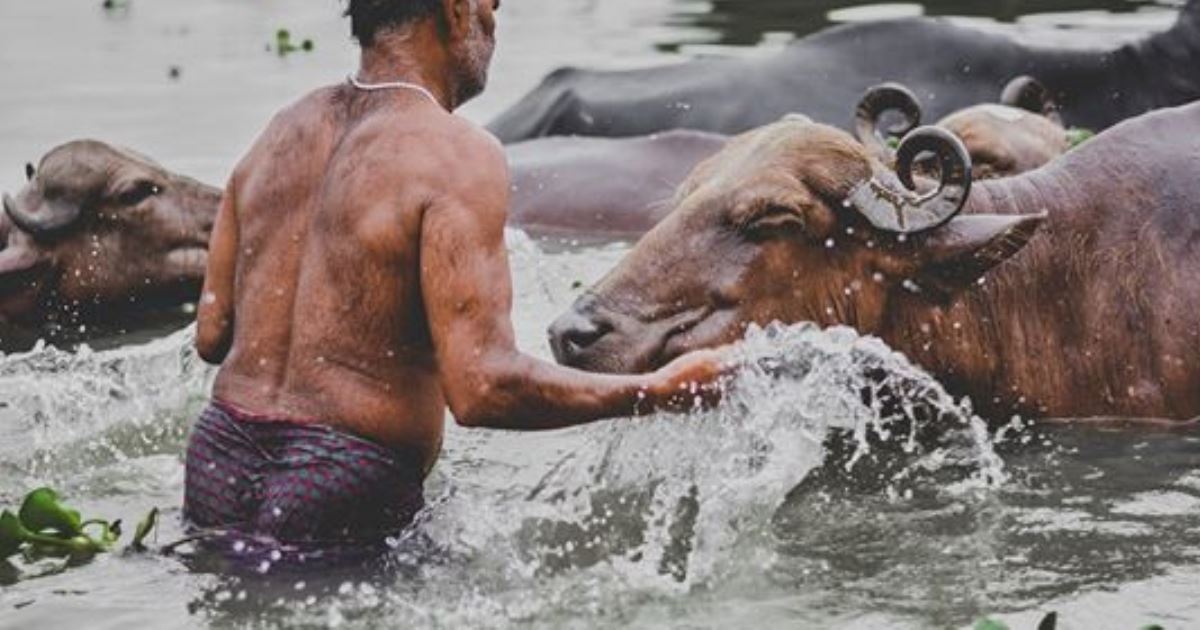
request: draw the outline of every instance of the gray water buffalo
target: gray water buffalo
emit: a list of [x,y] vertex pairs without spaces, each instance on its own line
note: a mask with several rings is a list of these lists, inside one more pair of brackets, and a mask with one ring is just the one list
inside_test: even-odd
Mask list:
[[[118,324],[132,315],[194,299],[203,280],[207,256],[207,244],[220,195],[218,190],[167,170],[143,156],[96,141],[76,141],[49,151],[37,167],[26,165],[27,185],[18,196],[3,195],[3,216],[0,223],[0,320],[5,329],[37,328],[52,339],[72,336],[92,324]],[[14,336],[0,334],[0,347],[7,347]]]
[[[1056,417],[1118,416],[1187,419],[1200,414],[1200,190],[1200,103],[1148,114],[1116,126],[1045,167],[1019,176],[971,184],[968,155],[955,137],[935,127],[920,127],[901,143],[894,172],[845,133],[827,126],[785,121],[739,136],[717,155],[702,163],[679,189],[672,213],[638,243],[623,261],[551,327],[551,344],[560,362],[587,369],[618,372],[646,371],[690,350],[735,341],[751,323],[812,321],[822,326],[845,325],[880,338],[934,375],[956,394],[968,395],[985,418],[1006,419],[1010,413]],[[923,195],[911,191],[914,156],[932,151],[940,162],[942,182]]]
[[[937,126],[948,130],[962,141],[972,161],[975,180],[1009,176],[1035,169],[1062,155],[1071,147],[1073,134],[1080,134],[1081,130],[1068,131],[1064,127],[1056,104],[1040,81],[1023,75],[1011,81],[1004,89],[999,104],[980,104],[957,111],[937,122]],[[889,142],[893,137],[897,139],[921,124],[922,109],[918,98],[904,86],[892,82],[870,88],[860,101],[856,111],[855,135],[876,156],[890,163],[893,151]],[[880,129],[880,118],[894,111],[901,119],[884,129]]]
[[866,88],[890,80],[907,85],[929,104],[929,116],[936,119],[973,104],[990,101],[1012,77],[1028,73],[1044,82],[1060,105],[1067,125],[1098,130],[1155,108],[1179,105],[1200,98],[1200,0],[1188,0],[1173,28],[1136,42],[1105,50],[1074,50],[1032,46],[939,19],[908,19],[855,24],[832,28],[798,41],[772,57],[747,59],[705,58],[674,65],[623,71],[592,71],[565,67],[552,73],[537,87],[488,126],[505,143],[549,135],[633,136],[681,127],[731,134],[767,124],[790,112],[802,112],[817,121],[850,128],[847,114]]
[[596,238],[637,238],[654,226],[670,209],[670,201],[677,186],[700,161],[714,154],[724,146],[728,137],[704,132],[678,130],[644,137],[617,139],[576,137],[546,138],[506,146],[512,181],[509,223],[534,234],[584,236]]

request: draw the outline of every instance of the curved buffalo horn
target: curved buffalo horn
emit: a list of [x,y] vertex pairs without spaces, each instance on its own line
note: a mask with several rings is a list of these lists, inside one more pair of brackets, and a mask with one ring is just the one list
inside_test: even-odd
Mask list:
[[25,172],[27,180],[31,181],[34,177],[36,173],[36,169],[32,164],[27,162],[25,166]]
[[39,257],[36,251],[25,245],[19,245],[0,249],[0,276],[21,272],[27,270],[35,265],[39,262]]
[[1057,104],[1045,86],[1035,78],[1026,75],[1022,75],[1015,78],[1008,83],[1003,90],[1000,100],[1001,104],[1022,109],[1045,116],[1057,122],[1061,122]]
[[[852,189],[847,199],[847,205],[854,207],[875,227],[885,231],[907,234],[923,232],[943,225],[961,211],[969,195],[972,179],[970,158],[961,141],[951,133],[939,127],[925,126],[910,132],[902,141],[897,151],[896,168],[900,181],[907,189],[902,189],[878,176],[859,184]],[[931,152],[940,167],[941,178],[937,189],[924,195],[915,193],[912,169],[916,158]]]
[[45,236],[58,232],[74,223],[80,217],[80,208],[74,204],[46,204],[46,216],[35,216],[19,209],[11,196],[5,193],[2,200],[4,211],[17,227],[34,236]]
[[855,112],[855,132],[859,141],[872,149],[886,153],[890,150],[883,142],[878,131],[879,118],[888,111],[896,111],[903,115],[903,120],[889,127],[886,132],[889,136],[900,137],[910,132],[920,124],[922,113],[919,102],[914,94],[903,85],[889,82],[869,88],[860,99]]

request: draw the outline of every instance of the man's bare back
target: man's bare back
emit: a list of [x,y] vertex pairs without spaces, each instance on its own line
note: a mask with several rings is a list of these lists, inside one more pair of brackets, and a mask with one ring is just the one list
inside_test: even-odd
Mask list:
[[[430,466],[440,446],[446,402],[427,308],[443,319],[448,353],[462,355],[451,342],[481,336],[465,356],[446,357],[448,361],[484,362],[499,333],[502,348],[513,348],[512,328],[501,325],[488,332],[474,331],[480,321],[509,318],[511,291],[501,229],[508,202],[507,170],[502,149],[487,132],[442,110],[416,92],[362,93],[347,85],[320,89],[278,115],[233,175],[213,240],[217,257],[227,248],[236,261],[232,290],[234,309],[231,343],[214,387],[215,398],[268,416],[319,421],[418,456]],[[470,378],[474,366],[464,365],[450,379]],[[222,292],[206,289],[202,302],[218,301]],[[594,377],[601,381],[628,377]]]
[[430,463],[440,444],[445,407],[421,296],[419,249],[423,213],[437,186],[448,137],[459,136],[466,145],[472,130],[416,93],[364,94],[347,85],[321,89],[279,114],[237,170],[228,194],[237,226],[238,245],[234,299],[237,316],[230,350],[218,376],[213,396],[265,414],[318,420],[397,448],[416,449]]

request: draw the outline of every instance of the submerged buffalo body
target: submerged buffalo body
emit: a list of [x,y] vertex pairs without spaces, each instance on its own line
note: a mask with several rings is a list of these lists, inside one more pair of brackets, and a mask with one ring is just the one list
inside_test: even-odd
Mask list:
[[[0,221],[0,324],[6,329],[42,329],[54,339],[56,330],[70,335],[95,322],[119,322],[127,315],[195,299],[203,279],[207,256],[207,244],[220,195],[218,190],[172,172],[137,154],[94,141],[77,141],[58,147],[45,156],[38,167],[27,165],[28,185],[15,197],[3,195],[4,215]],[[0,347],[7,347],[12,334],[0,335]]]
[[[716,153],[729,141],[726,135],[682,129],[631,138],[546,137],[506,146],[513,181],[509,223],[536,235],[567,235],[600,238],[638,238],[668,214],[676,188],[698,163]],[[1057,107],[1040,83],[1025,76],[1010,83],[999,104],[980,104],[955,112],[936,123],[960,137],[973,161],[975,178],[1008,176],[1036,168],[1067,151],[1067,134],[1057,113]],[[900,111],[905,117],[902,133],[918,126],[924,113],[915,95],[905,88],[871,89],[861,101],[857,111],[859,138],[877,154],[891,154],[877,130],[878,120],[890,111]]]
[[[1017,177],[970,184],[965,151],[952,140],[916,131],[901,144],[895,174],[841,131],[821,125],[783,122],[737,137],[720,153],[700,165],[680,189],[673,212],[641,241],[618,266],[552,327],[552,345],[560,362],[593,370],[643,372],[691,350],[738,340],[750,323],[813,321],[823,326],[846,325],[879,337],[931,372],[956,393],[971,396],[978,411],[999,420],[1011,413],[1058,417],[1123,416],[1183,419],[1200,415],[1200,146],[1200,103],[1149,114],[1113,128],[1048,166]],[[923,197],[908,191],[914,152],[937,152],[945,179],[938,192]]]
[[672,66],[606,72],[564,68],[549,75],[543,83],[488,126],[505,143],[548,135],[632,136],[675,128],[689,128],[732,134],[775,121],[788,112],[801,112],[820,122],[846,127],[854,103],[869,86],[893,80],[909,86],[928,104],[933,119],[993,98],[1011,78],[1028,73],[1044,82],[1061,105],[1066,124],[1098,130],[1151,109],[1182,104],[1200,97],[1200,0],[1189,0],[1174,28],[1137,42],[1106,51],[1066,50],[1029,46],[995,35],[933,19],[913,19],[846,25],[812,35],[765,59],[699,59]]
[[534,234],[545,235],[567,234],[594,237],[638,237],[655,225],[670,209],[670,201],[677,186],[699,162],[720,150],[727,140],[726,136],[701,132],[678,130],[645,137],[617,139],[571,137],[540,139],[506,146],[512,182],[509,223]]

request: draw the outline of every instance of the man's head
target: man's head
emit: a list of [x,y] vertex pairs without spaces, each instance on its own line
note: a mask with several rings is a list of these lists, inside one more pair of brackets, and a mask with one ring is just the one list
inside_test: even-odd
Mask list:
[[460,105],[483,91],[487,81],[489,68],[495,45],[495,11],[500,7],[500,0],[347,0],[346,14],[351,20],[352,33],[365,51],[386,43],[389,34],[403,34],[406,30],[422,27],[433,29],[449,67],[455,105]]

